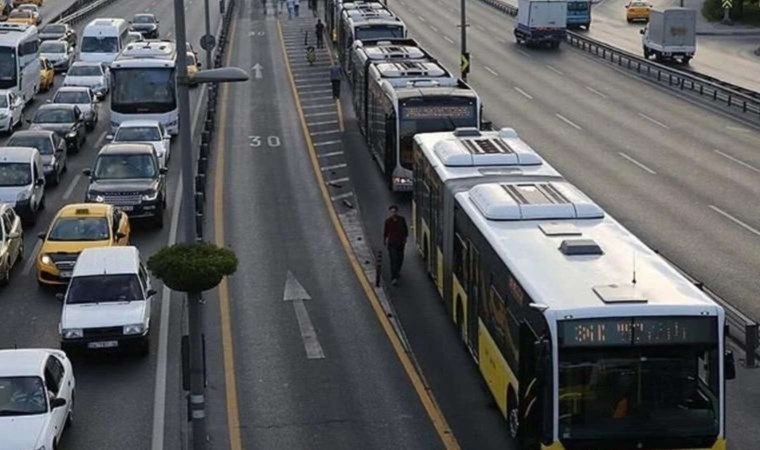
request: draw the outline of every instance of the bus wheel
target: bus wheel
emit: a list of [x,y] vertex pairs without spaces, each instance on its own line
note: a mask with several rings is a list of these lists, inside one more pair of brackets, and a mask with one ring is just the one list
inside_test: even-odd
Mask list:
[[519,432],[519,416],[518,407],[515,394],[511,386],[508,388],[507,401],[507,418],[509,430],[510,435],[512,439],[517,439]]

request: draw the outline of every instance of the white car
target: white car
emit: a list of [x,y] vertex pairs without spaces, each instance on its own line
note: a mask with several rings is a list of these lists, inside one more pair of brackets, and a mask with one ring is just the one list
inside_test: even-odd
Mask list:
[[48,41],[43,41],[39,47],[39,56],[46,59],[52,64],[55,71],[60,72],[68,70],[74,61],[75,55],[74,49],[69,44],[67,41],[59,40],[50,40]]
[[57,447],[65,428],[73,419],[75,388],[75,379],[71,363],[63,351],[50,349],[17,349],[15,350],[0,350],[0,437],[0,450],[51,450]]
[[12,132],[14,128],[22,122],[23,118],[23,100],[10,90],[0,90],[0,131],[7,132]]
[[142,355],[148,355],[151,307],[152,297],[157,293],[151,287],[150,279],[136,247],[130,246],[88,248],[82,251],[77,259],[65,297],[61,293],[57,296],[64,302],[59,330],[61,335],[61,348],[69,352],[77,350],[88,350],[93,351],[135,349]]
[[94,129],[97,123],[99,115],[98,113],[99,107],[95,96],[91,89],[86,87],[72,86],[61,86],[54,96],[49,102],[53,104],[59,104],[76,105],[80,110],[83,116],[87,130],[90,131]]
[[171,136],[160,122],[153,120],[129,120],[121,123],[117,129],[114,135],[107,135],[107,139],[111,140],[114,143],[145,143],[153,145],[161,167],[167,167],[170,157],[170,146]]
[[96,95],[102,99],[106,96],[110,89],[110,77],[109,70],[100,63],[74,62],[67,72],[63,82],[63,86],[77,86],[90,88]]

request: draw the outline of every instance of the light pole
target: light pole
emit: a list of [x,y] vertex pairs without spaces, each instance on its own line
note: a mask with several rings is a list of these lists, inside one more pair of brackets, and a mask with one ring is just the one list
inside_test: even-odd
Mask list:
[[[184,0],[174,0],[175,28],[178,63],[177,81],[179,116],[179,149],[183,152],[181,169],[182,195],[182,213],[183,229],[182,242],[188,244],[194,243],[196,235],[194,199],[194,153],[192,144],[189,89],[189,78],[187,72],[187,44],[184,9]],[[187,292],[188,308],[189,360],[190,382],[189,413],[192,431],[192,449],[197,450],[205,450],[207,441],[206,422],[205,395],[203,335],[203,312],[200,292]],[[248,74],[241,69],[232,67],[202,70],[195,74],[193,81],[198,83],[248,81]],[[207,14],[207,27],[210,20]],[[208,2],[206,11],[208,15]]]
[[[205,18],[205,36],[211,36],[210,15],[210,5],[209,7],[210,0],[204,0]],[[206,56],[206,68],[211,70],[212,66],[212,55],[214,46],[207,45],[205,46]],[[221,4],[220,7],[221,10]]]
[[461,5],[460,9],[461,17],[461,38],[460,36],[461,47],[460,66],[461,78],[465,81],[467,80],[467,76],[469,72],[469,55],[467,51],[467,33],[466,10],[466,0],[461,0]]

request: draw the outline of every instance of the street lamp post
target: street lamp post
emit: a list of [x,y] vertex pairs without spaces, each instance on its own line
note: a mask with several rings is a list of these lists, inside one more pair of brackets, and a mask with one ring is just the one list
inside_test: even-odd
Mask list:
[[466,0],[461,0],[461,5],[460,9],[461,17],[461,21],[460,25],[461,31],[461,36],[460,40],[461,44],[461,52],[460,59],[461,77],[465,82],[467,79],[467,75],[469,71],[469,56],[467,52],[467,33],[466,10]]
[[[205,36],[211,36],[210,13],[210,5],[209,7],[210,0],[204,0],[205,18]],[[205,49],[206,53],[206,68],[208,69],[212,68],[212,62],[213,46],[208,45]]]

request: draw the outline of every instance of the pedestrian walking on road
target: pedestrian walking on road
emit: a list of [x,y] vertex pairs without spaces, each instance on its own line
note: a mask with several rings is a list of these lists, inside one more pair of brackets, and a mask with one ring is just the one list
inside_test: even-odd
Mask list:
[[295,17],[299,17],[300,1],[301,0],[294,0],[294,9]]
[[389,208],[389,217],[386,219],[384,227],[384,243],[388,251],[390,261],[391,279],[391,284],[396,285],[400,277],[400,272],[403,264],[405,247],[408,236],[408,228],[404,217],[398,214],[398,207],[392,204]]
[[317,44],[317,48],[323,48],[324,46],[324,38],[323,40],[324,32],[324,25],[321,20],[322,19],[318,19],[318,21],[315,27],[316,39]]
[[288,15],[288,19],[291,20],[293,16],[295,5],[295,0],[286,0],[287,2]]
[[330,69],[330,78],[332,86],[333,98],[335,99],[339,99],[340,95],[341,80],[342,76],[341,66],[336,62]]

